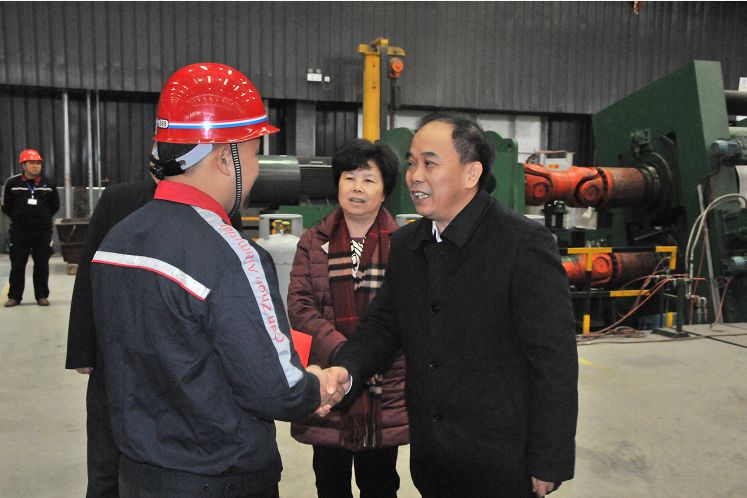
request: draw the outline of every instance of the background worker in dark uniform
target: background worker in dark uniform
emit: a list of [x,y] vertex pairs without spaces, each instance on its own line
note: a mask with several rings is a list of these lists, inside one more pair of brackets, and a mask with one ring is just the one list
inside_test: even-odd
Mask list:
[[[97,358],[96,334],[94,326],[90,274],[91,260],[102,240],[115,225],[153,199],[158,181],[151,177],[141,182],[112,185],[104,191],[91,218],[86,234],[81,261],[77,270],[71,304],[68,333],[66,368],[90,375],[86,397],[87,419],[87,465],[88,481],[86,498],[119,498],[118,483],[118,472],[120,453],[113,439],[108,413],[103,375],[96,370]],[[230,219],[235,229],[241,230],[240,211]]]
[[33,278],[35,299],[40,306],[48,306],[49,290],[48,286],[49,266],[48,262],[52,252],[52,218],[59,208],[59,196],[55,185],[41,174],[42,168],[42,158],[37,150],[27,149],[20,153],[19,163],[23,166],[23,173],[9,178],[4,187],[1,210],[11,218],[10,235],[10,251],[11,269],[9,279],[9,292],[5,307],[17,306],[22,300],[25,283],[25,268],[30,253],[34,261]]

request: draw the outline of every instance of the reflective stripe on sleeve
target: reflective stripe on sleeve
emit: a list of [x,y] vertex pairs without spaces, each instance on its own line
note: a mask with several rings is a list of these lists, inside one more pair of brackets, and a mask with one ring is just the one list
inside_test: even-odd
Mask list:
[[200,216],[222,237],[235,253],[239,260],[243,271],[250,285],[261,315],[265,330],[275,348],[289,386],[293,388],[303,377],[304,373],[291,363],[291,344],[289,338],[281,331],[276,310],[272,299],[268,282],[257,251],[246,239],[242,238],[238,231],[229,224],[225,224],[220,217],[212,211],[193,206]]
[[102,251],[97,251],[91,263],[110,264],[108,265],[142,269],[156,273],[173,281],[198,299],[204,300],[208,295],[211,290],[178,268],[170,264],[158,259],[148,257]]

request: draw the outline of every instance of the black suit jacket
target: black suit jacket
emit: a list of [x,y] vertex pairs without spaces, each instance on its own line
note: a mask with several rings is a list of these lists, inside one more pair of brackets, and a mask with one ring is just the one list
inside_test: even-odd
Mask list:
[[574,466],[578,368],[573,316],[567,278],[552,235],[541,225],[503,207],[485,192],[480,192],[445,229],[442,243],[434,242],[431,220],[425,218],[399,229],[392,236],[389,265],[383,286],[372,302],[356,333],[340,350],[332,363],[346,367],[353,376],[353,395],[372,374],[386,370],[395,351],[401,347],[406,359],[406,402],[410,419],[411,469],[414,482],[424,496],[489,498],[532,496],[530,476],[554,483],[572,478]]
[[68,338],[66,368],[96,367],[96,337],[93,320],[92,299],[90,280],[90,262],[100,244],[111,228],[152,199],[156,188],[156,183],[149,179],[139,183],[112,185],[105,190],[96,207],[89,223],[80,263],[78,267],[72,297],[68,331]]

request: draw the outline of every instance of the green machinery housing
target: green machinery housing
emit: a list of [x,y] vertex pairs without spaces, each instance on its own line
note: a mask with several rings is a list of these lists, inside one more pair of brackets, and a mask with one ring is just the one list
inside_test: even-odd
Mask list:
[[[643,168],[655,171],[657,192],[639,205],[619,208],[602,217],[605,222],[592,237],[606,239],[610,245],[676,245],[678,249],[677,269],[696,279],[691,284],[691,299],[700,296],[710,299],[711,322],[721,310],[725,322],[746,322],[747,316],[747,203],[738,196],[747,192],[747,174],[741,164],[747,164],[747,128],[729,127],[729,113],[744,112],[744,94],[724,91],[720,62],[694,61],[594,115],[592,120],[597,162],[604,165]],[[698,218],[710,205],[705,223],[699,230]],[[687,256],[688,241],[701,240],[691,251],[692,257]]]

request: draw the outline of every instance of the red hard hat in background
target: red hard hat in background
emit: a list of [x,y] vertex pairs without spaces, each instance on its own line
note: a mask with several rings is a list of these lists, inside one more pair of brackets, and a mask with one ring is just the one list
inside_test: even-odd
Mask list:
[[160,142],[189,144],[234,143],[246,141],[280,131],[269,123],[261,95],[247,77],[239,71],[227,65],[216,63],[198,63],[183,67],[170,76],[164,86],[160,96],[156,117],[156,129],[154,140]]
[[21,152],[19,159],[19,163],[23,163],[29,161],[42,161],[42,158],[38,151],[34,149],[26,149]]

